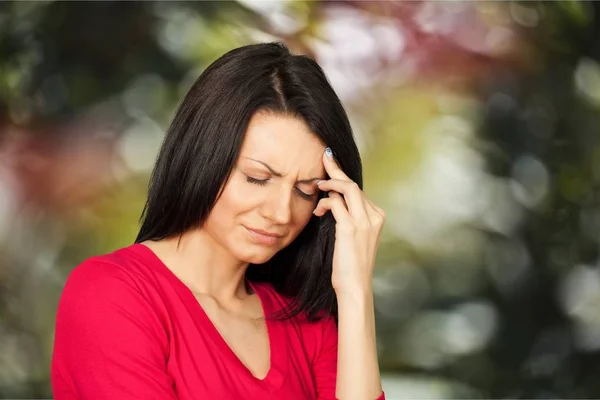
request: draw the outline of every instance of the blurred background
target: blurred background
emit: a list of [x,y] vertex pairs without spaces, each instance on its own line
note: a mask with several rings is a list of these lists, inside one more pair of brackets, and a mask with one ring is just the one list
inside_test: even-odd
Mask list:
[[84,259],[134,242],[150,172],[165,131],[181,98],[204,68],[231,48],[257,42],[283,40],[293,52],[311,55],[321,64],[348,111],[364,160],[366,194],[387,211],[388,218],[377,263],[375,282],[378,345],[384,386],[389,399],[426,398],[587,398],[600,396],[600,3],[572,1],[484,2],[265,1],[247,0],[233,2],[0,2],[0,398],[50,398],[49,370],[56,306],[67,274]]

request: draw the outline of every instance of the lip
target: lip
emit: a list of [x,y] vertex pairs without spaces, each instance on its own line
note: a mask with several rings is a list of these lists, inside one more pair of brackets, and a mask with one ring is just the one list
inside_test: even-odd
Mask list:
[[284,235],[269,232],[258,229],[250,228],[246,227],[249,231],[257,233],[261,235],[266,236],[278,238],[282,237]]
[[254,241],[260,244],[268,245],[272,245],[276,243],[283,235],[278,234],[256,229],[245,227],[248,232],[253,240]]

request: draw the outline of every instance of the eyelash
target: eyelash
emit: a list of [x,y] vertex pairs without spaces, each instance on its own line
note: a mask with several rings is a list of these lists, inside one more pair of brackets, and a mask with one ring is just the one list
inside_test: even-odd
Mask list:
[[[246,176],[247,182],[258,185],[263,186],[267,185],[268,179],[261,180],[253,178],[249,176]],[[298,195],[305,200],[309,201],[313,200],[315,195],[310,195],[303,192],[297,188],[295,188]]]

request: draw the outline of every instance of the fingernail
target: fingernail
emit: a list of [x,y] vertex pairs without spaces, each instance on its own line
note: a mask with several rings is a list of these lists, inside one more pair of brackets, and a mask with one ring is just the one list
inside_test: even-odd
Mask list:
[[333,158],[333,153],[331,149],[332,148],[327,147],[325,151],[326,156],[331,159]]
[[320,180],[316,181],[316,184],[319,185],[325,181],[323,180]]

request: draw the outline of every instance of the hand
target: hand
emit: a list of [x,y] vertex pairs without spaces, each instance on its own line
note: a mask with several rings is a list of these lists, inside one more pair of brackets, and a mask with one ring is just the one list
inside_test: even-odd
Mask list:
[[373,269],[380,235],[385,219],[385,214],[383,210],[373,204],[364,194],[357,184],[350,179],[340,168],[332,156],[328,156],[326,151],[323,156],[323,162],[327,173],[331,179],[318,182],[319,189],[328,192],[329,197],[320,199],[313,213],[318,216],[323,216],[327,211],[331,211],[336,221],[336,236],[333,260],[332,284],[337,294],[346,293],[352,293],[358,290],[371,290]]

